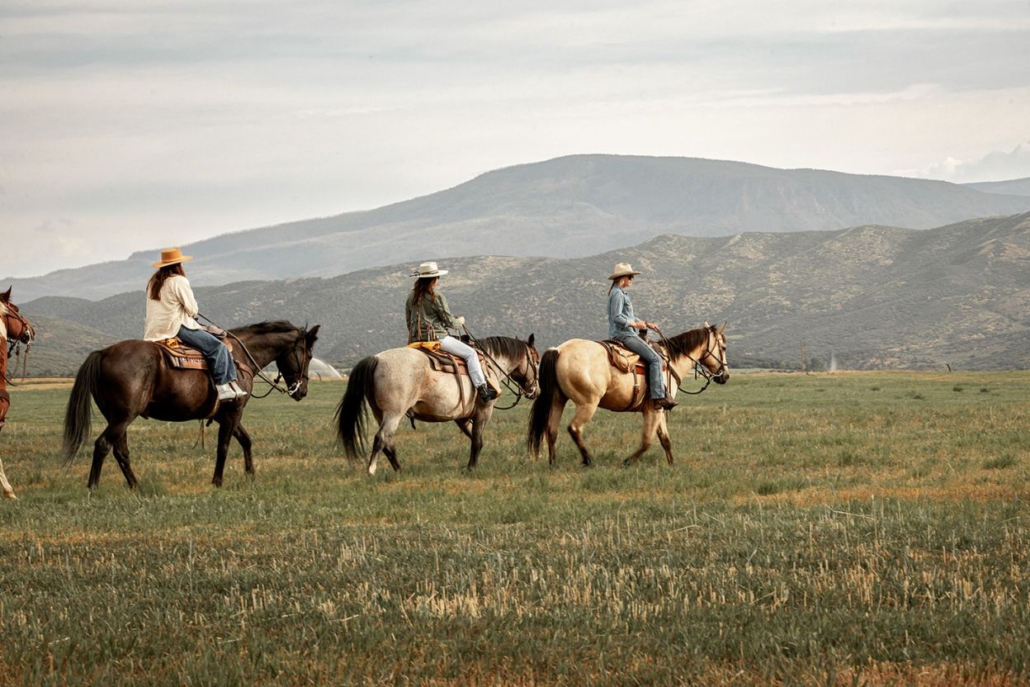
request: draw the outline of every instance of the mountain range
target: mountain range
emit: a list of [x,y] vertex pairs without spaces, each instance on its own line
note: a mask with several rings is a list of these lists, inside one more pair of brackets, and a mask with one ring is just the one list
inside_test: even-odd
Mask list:
[[[710,322],[727,322],[731,365],[796,369],[1009,369],[1030,367],[1030,212],[1007,216],[974,219],[926,230],[867,225],[831,231],[749,232],[720,237],[690,237],[667,233],[628,247],[576,258],[516,257],[453,257],[440,264],[451,272],[440,281],[455,314],[464,315],[474,336],[535,334],[541,350],[571,337],[605,338],[607,277],[616,262],[629,262],[642,273],[630,291],[638,314],[660,324],[667,336]],[[408,262],[332,276],[253,281],[195,288],[202,313],[224,327],[271,319],[321,325],[317,356],[344,369],[366,355],[404,344],[403,302],[412,284]],[[21,304],[24,313],[35,320],[41,332],[30,366],[35,375],[70,374],[93,347],[141,334],[145,308],[142,288],[96,301],[70,297],[45,297]]]
[[[227,234],[182,247],[195,258],[187,269],[193,286],[216,286],[236,282],[337,276],[371,268],[405,264],[408,269],[425,260],[486,255],[559,259],[580,258],[628,248],[660,235],[703,238],[787,232],[832,231],[867,225],[928,229],[974,218],[1013,215],[1030,210],[1029,180],[965,186],[943,182],[884,176],[867,176],[808,169],[784,170],[737,162],[684,158],[578,155],[492,171],[451,189],[369,211],[301,221]],[[151,266],[162,245],[128,258],[32,278],[4,280],[22,302],[45,296],[74,296],[95,300],[130,291],[139,293],[152,272]]]

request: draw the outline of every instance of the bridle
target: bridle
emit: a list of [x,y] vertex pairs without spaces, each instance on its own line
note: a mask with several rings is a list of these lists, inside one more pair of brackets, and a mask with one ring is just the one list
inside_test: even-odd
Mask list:
[[[482,353],[489,363],[496,371],[501,378],[501,383],[515,396],[515,400],[508,406],[495,406],[495,410],[507,410],[513,408],[521,401],[522,397],[531,398],[536,394],[535,389],[538,385],[538,374],[539,356],[534,363],[533,356],[534,349],[526,342],[519,340],[523,347],[523,359],[517,364],[511,367],[511,371],[506,372],[502,366],[492,357],[466,327],[462,325],[463,329],[471,341],[476,344],[477,351]],[[520,383],[512,377],[512,372],[524,366],[532,372],[532,380],[527,373],[525,383]]]
[[[25,355],[22,359],[22,377],[26,376],[28,356],[35,335],[35,328],[20,312],[18,308],[13,303],[5,302],[4,307],[5,311],[0,317],[6,320],[5,327],[8,333],[7,352],[8,359],[20,357],[20,345],[25,344]],[[10,320],[18,322],[22,329],[20,336],[16,337],[10,335],[11,329]],[[13,383],[12,379],[8,376],[7,381]],[[17,370],[17,363],[12,367]]]
[[[268,396],[274,391],[278,391],[292,398],[309,379],[307,372],[298,350],[301,342],[307,342],[306,327],[300,331],[300,335],[295,342],[291,351],[300,374],[299,378],[284,388],[280,383],[285,377],[280,367],[277,363],[277,375],[274,380],[270,378],[263,372],[262,368],[255,360],[244,342],[236,335],[227,329],[219,327],[240,346],[245,356],[255,371],[255,377],[259,377],[271,386],[268,391],[260,395],[252,395],[252,398],[264,398]],[[213,325],[219,326],[204,315],[198,313],[197,317],[205,320]]]
[[[699,394],[706,390],[712,381],[726,375],[725,346],[718,346],[718,354],[719,368],[714,372],[710,371],[701,361],[708,357],[713,355],[713,349],[711,343],[713,336],[718,338],[719,334],[715,325],[710,325],[704,329],[707,334],[705,341],[705,350],[697,359],[689,355],[685,355],[693,364],[694,380],[703,377],[706,383],[696,391],[690,391],[682,388],[682,380],[677,379],[677,390],[685,394],[692,395]],[[661,331],[656,329],[660,337],[664,351],[670,350],[668,340]],[[668,361],[667,355],[662,351],[661,355]],[[668,371],[672,372],[672,367],[670,363]]]

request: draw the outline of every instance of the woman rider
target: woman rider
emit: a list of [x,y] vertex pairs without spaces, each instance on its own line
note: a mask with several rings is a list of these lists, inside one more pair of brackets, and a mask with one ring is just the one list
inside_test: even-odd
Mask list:
[[677,402],[667,395],[662,367],[661,357],[647,342],[638,335],[638,329],[658,329],[658,324],[635,318],[631,301],[626,291],[630,287],[635,276],[641,274],[626,263],[618,263],[609,277],[612,282],[608,295],[609,338],[616,340],[635,353],[647,363],[650,394],[655,409],[670,409],[676,406]]
[[497,391],[487,384],[476,350],[449,334],[447,329],[457,329],[464,324],[464,318],[451,315],[445,296],[436,290],[439,277],[447,274],[449,270],[440,270],[435,262],[425,262],[411,275],[417,278],[406,301],[405,314],[408,331],[408,343],[432,341],[438,341],[442,350],[461,358],[466,362],[471,380],[481,399],[486,403],[498,397]]
[[215,383],[219,400],[226,401],[242,398],[247,393],[236,384],[236,368],[226,345],[218,338],[204,330],[194,318],[200,311],[182,265],[193,257],[182,255],[180,248],[170,248],[161,251],[161,260],[152,264],[157,270],[147,285],[146,316],[144,339],[148,341],[157,341],[177,337],[186,345],[200,350],[207,362]]

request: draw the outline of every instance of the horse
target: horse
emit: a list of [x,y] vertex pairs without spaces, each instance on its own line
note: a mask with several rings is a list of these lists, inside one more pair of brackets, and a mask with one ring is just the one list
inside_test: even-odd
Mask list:
[[[542,439],[546,435],[550,464],[554,463],[558,429],[565,405],[571,399],[575,405],[575,414],[567,429],[581,452],[583,466],[591,466],[592,458],[583,438],[583,429],[599,407],[616,412],[639,412],[643,414],[642,442],[636,451],[625,460],[625,465],[633,464],[651,445],[656,430],[669,464],[674,463],[665,413],[646,400],[646,373],[634,372],[632,363],[625,373],[614,367],[604,346],[599,342],[573,338],[545,352],[541,360],[539,376],[540,394],[532,406],[527,439],[532,455],[538,458]],[[729,378],[726,354],[725,324],[716,328],[706,322],[704,326],[655,343],[676,380],[668,385],[674,397],[684,376],[693,369],[710,381],[725,385]],[[639,358],[629,354],[633,362]]]
[[[370,476],[375,473],[380,451],[386,455],[395,471],[400,470],[394,443],[395,432],[404,417],[429,422],[454,422],[471,441],[470,457],[467,469],[475,468],[482,447],[485,428],[494,410],[496,399],[486,402],[479,398],[468,376],[433,370],[428,355],[410,346],[388,350],[361,360],[352,370],[345,393],[336,411],[337,435],[348,457],[353,459],[366,450],[365,438],[368,406],[379,424],[366,470]],[[482,338],[475,342],[485,357],[484,372],[490,384],[500,377],[512,379],[518,386],[516,404],[523,394],[531,400],[538,393],[537,370],[540,358],[532,333],[526,341],[515,338],[495,336]]]
[[[4,426],[6,417],[10,404],[10,398],[6,389],[7,377],[7,364],[10,351],[20,343],[31,344],[35,337],[35,328],[20,312],[18,307],[10,301],[12,288],[10,286],[7,291],[0,294],[0,361],[0,431]],[[4,497],[13,499],[17,498],[4,472],[2,461],[0,461],[0,484]]]
[[254,376],[274,360],[288,387],[284,392],[298,402],[307,395],[308,370],[319,327],[299,328],[286,321],[269,321],[229,330],[228,337],[234,341],[232,355],[240,373],[238,383],[248,394],[239,400],[220,402],[208,370],[172,368],[157,343],[140,340],[125,340],[90,354],[78,370],[66,409],[63,450],[66,464],[72,460],[90,431],[92,398],[107,421],[107,427],[95,441],[88,488],[98,487],[103,461],[111,448],[130,489],[139,484],[130,466],[126,429],[138,417],[177,422],[208,419],[219,423],[217,456],[212,485],[222,486],[224,466],[231,437],[235,438],[243,450],[246,474],[254,476],[250,436],[241,423],[244,409],[253,392]]

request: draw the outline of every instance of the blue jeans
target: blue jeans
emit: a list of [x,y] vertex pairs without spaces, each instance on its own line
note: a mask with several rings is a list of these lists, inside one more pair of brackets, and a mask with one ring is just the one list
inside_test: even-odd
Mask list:
[[470,346],[462,342],[461,340],[451,336],[447,336],[440,340],[441,349],[448,353],[459,356],[466,362],[468,369],[470,378],[474,387],[478,387],[486,383],[485,377],[481,367],[477,352]]
[[234,381],[237,377],[235,365],[225,344],[215,336],[201,329],[190,329],[181,325],[178,334],[179,339],[187,345],[199,350],[203,353],[216,384],[224,384]]
[[666,396],[665,382],[662,370],[662,360],[656,351],[641,338],[637,336],[616,337],[618,341],[635,353],[639,355],[641,359],[647,363],[647,374],[651,399],[660,399]]

